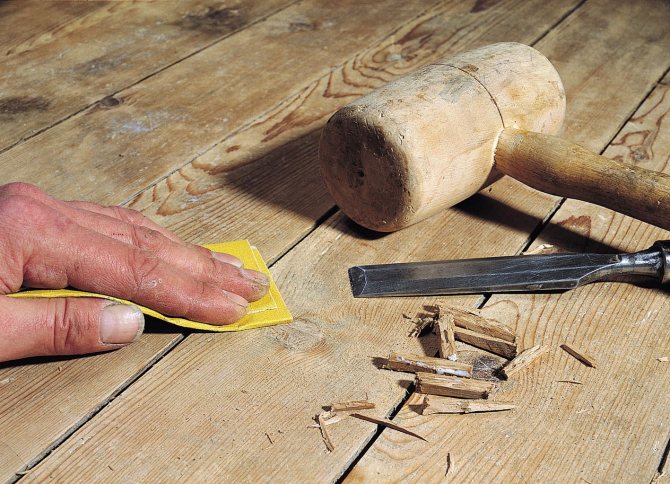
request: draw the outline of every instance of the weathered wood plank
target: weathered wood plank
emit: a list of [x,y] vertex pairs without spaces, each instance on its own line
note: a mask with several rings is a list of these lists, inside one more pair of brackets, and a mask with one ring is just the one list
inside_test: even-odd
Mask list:
[[[494,296],[486,307],[487,314],[515,327],[526,346],[536,343],[549,344],[555,349],[537,364],[503,384],[496,398],[517,404],[516,412],[501,416],[488,416],[480,420],[421,418],[407,405],[395,419],[425,436],[434,444],[429,448],[385,432],[349,475],[349,482],[373,478],[387,481],[414,480],[433,482],[442,480],[447,451],[459,462],[451,478],[461,481],[582,481],[650,482],[658,469],[670,435],[667,409],[670,404],[670,367],[655,359],[670,347],[670,335],[667,324],[668,294],[658,289],[618,283],[597,283],[564,294]],[[668,238],[667,232],[589,204],[568,199],[534,245],[550,243],[566,250],[638,250],[648,247],[654,240]],[[606,150],[604,155],[656,170],[670,171],[670,86],[660,84]],[[594,352],[599,364],[597,369],[587,368],[557,348],[566,341]],[[571,386],[559,380],[580,380],[584,385]],[[663,22],[670,21],[667,8]]]
[[6,0],[0,3],[0,53],[4,58],[24,51],[52,37],[70,25],[73,21],[77,21],[89,14],[105,6],[109,2],[103,1],[70,1],[46,2],[38,0]]
[[[18,55],[4,57],[0,77],[0,106],[7,105],[12,109],[0,109],[0,152],[97,102],[181,60],[287,5],[295,0],[264,0],[260,2],[197,0],[178,1],[169,0],[157,2],[109,2],[95,9],[86,2],[45,2],[20,8],[10,3],[4,22],[14,22],[7,26],[6,35],[15,34],[22,24],[33,25],[32,15],[37,16],[36,25],[41,25],[45,16],[62,11],[89,11],[89,15],[83,15],[37,37],[31,37],[11,47]],[[137,121],[140,125],[151,117],[151,112]],[[165,121],[165,112],[158,116],[153,122]],[[78,141],[72,141],[64,151],[77,146]],[[79,141],[86,136],[78,132]],[[45,153],[34,152],[39,156]]]
[[[318,78],[328,72],[331,65],[342,63],[359,49],[388,35],[400,25],[420,14],[415,5],[396,0],[355,7],[359,2],[348,0],[340,2],[305,2],[293,5],[227,38],[138,84],[123,90],[107,101],[99,103],[62,123],[0,155],[0,167],[13,179],[37,182],[50,193],[65,197],[88,198],[107,203],[119,203],[206,151],[232,131],[254,120],[269,107],[279,103],[301,86],[298,80]],[[41,165],[29,162],[36,159],[49,159],[53,170],[51,179],[43,178]],[[126,57],[124,52],[120,58],[108,59],[104,64],[121,62]]]
[[[380,238],[358,230],[338,213],[272,267],[288,303],[299,317],[293,325],[231,336],[225,339],[193,334],[120,397],[117,404],[105,409],[34,470],[35,480],[48,475],[61,479],[90,479],[103,474],[107,465],[114,467],[118,479],[155,479],[175,477],[186,471],[191,478],[266,479],[286,478],[318,480],[335,479],[372,432],[363,422],[344,421],[328,428],[335,442],[335,451],[327,457],[319,433],[305,430],[321,406],[333,401],[367,397],[381,408],[391,409],[403,393],[407,381],[373,367],[372,357],[385,355],[389,351],[417,351],[423,341],[406,338],[408,324],[401,313],[418,311],[429,299],[351,300],[345,268],[356,263],[441,257],[482,256],[519,251],[533,226],[553,205],[553,198],[538,194],[510,180],[502,180],[484,194],[415,227]],[[660,53],[653,49],[638,49],[648,35],[659,35],[665,24],[646,9],[633,6],[609,13],[609,18],[645,20],[646,29],[631,29],[614,45],[608,36],[591,36],[561,59],[566,71],[571,113],[610,121],[586,124],[575,140],[603,147],[618,128],[620,116],[632,111],[664,69],[652,62]],[[653,66],[612,87],[592,79],[577,86],[569,81],[571,72],[597,63],[600,76],[614,76],[623,66],[590,57],[592,52],[605,50],[599,42],[610,42],[610,54],[631,60],[628,48],[638,53],[634,65]],[[590,30],[594,13],[605,6],[586,3],[587,12],[570,22],[574,30]],[[539,46],[546,52],[572,34],[570,29],[559,36],[548,36]],[[600,112],[589,112],[589,101],[599,95],[613,98]],[[141,404],[169,387],[172,399],[150,406]],[[279,436],[272,445],[264,435],[267,431]],[[132,458],[136,464],[133,469],[119,467]],[[470,298],[456,298],[455,304],[474,301]],[[425,340],[428,352],[437,350]],[[445,233],[444,226],[459,228]]]
[[14,473],[32,465],[46,454],[67,432],[73,426],[86,419],[131,380],[182,338],[179,334],[166,334],[154,333],[150,324],[148,330],[135,345],[112,353],[82,358],[48,359],[0,364],[0,467],[0,479],[5,481],[13,477]]
[[[65,364],[57,362],[44,365],[14,367],[0,370],[0,381],[10,374],[17,381],[49,381],[50,385],[43,395],[49,405],[27,393],[19,393],[14,389],[13,407],[4,409],[4,427],[16,443],[5,449],[8,456],[3,473],[19,470],[35,460],[71,428],[87,418],[89,412],[104,401],[146,364],[174,342],[175,335],[149,335],[143,337],[146,348],[136,350],[134,344],[119,355],[133,363],[127,366],[119,365],[116,357],[100,356],[114,368],[108,369],[96,359],[68,360]],[[254,227],[266,227],[264,231],[256,231],[268,242],[263,254],[270,259],[275,258],[298,240],[293,225],[300,221],[303,232],[332,205],[312,201],[326,199],[316,170],[314,137],[299,138],[302,133],[297,126],[290,136],[299,137],[290,145],[293,150],[273,153],[253,166],[235,173],[237,182],[229,186],[226,198],[207,208],[217,215],[199,232],[177,228],[180,234],[192,240],[217,240],[244,236],[249,233],[242,229],[239,221],[253,215]],[[369,70],[384,72],[392,67],[396,60],[386,59],[385,50],[396,51],[403,48],[423,62],[439,56],[441,52],[499,39],[511,31],[520,31],[525,19],[515,18],[511,11],[518,2],[501,3],[501,10],[482,11],[471,14],[482,23],[480,27],[467,13],[474,4],[449,3],[432,9],[432,14],[419,15],[420,9],[415,6],[389,12],[388,27],[377,48],[388,64],[373,63]],[[537,9],[538,23],[517,40],[531,42],[571,7],[557,2],[541,6],[530,4],[524,9]],[[87,386],[80,392],[75,392],[63,378],[87,373],[105,375],[100,386]],[[92,197],[113,202],[116,194],[102,190],[93,173],[89,171],[85,173],[90,179]],[[56,195],[77,197],[79,180],[75,177],[54,188]],[[320,98],[328,106],[324,110],[316,99],[310,102],[313,109],[319,109],[321,122],[326,118],[328,110],[335,109],[326,95]],[[285,35],[285,24],[289,21],[285,18],[268,26],[268,43],[279,35],[273,30],[277,25],[284,26],[280,31]],[[363,34],[358,42],[349,45],[350,55],[372,44]],[[349,27],[358,18],[357,30],[368,31],[367,17],[352,15]],[[237,104],[244,104],[245,91],[230,90],[230,97],[237,97]],[[48,180],[51,174],[41,163],[36,165],[41,171],[39,180]],[[268,207],[267,199],[256,200],[256,193],[274,197],[273,202],[280,205]],[[284,203],[301,210],[296,220],[294,212],[283,208]],[[53,415],[52,407],[62,408],[67,417]],[[81,160],[81,166],[88,170],[97,163]],[[291,18],[302,23],[306,17],[298,12]],[[190,216],[209,217],[206,213],[191,210]],[[129,175],[121,169],[116,178],[121,181]],[[420,16],[408,25],[398,26],[416,15]],[[367,60],[375,55],[374,46],[366,54]],[[64,374],[56,371],[58,366],[69,368]],[[454,42],[454,36],[461,32],[460,24],[467,26]],[[279,43],[272,52],[278,52],[285,48]],[[263,100],[259,100],[257,109],[263,110]],[[214,337],[221,344],[229,339]],[[337,30],[327,34],[331,36],[341,35]],[[324,22],[328,17],[311,16]],[[349,99],[345,96],[337,102],[344,103]],[[5,156],[13,156],[14,150],[10,150]],[[22,417],[28,414],[32,416],[28,421]],[[401,46],[393,44],[403,39]],[[260,180],[250,182],[250,176]],[[218,351],[213,345],[208,351]],[[92,363],[97,369],[87,369]],[[361,69],[366,66],[357,60]],[[98,121],[104,125],[106,117]],[[299,432],[304,430],[299,422]],[[142,140],[135,140],[140,147]]]

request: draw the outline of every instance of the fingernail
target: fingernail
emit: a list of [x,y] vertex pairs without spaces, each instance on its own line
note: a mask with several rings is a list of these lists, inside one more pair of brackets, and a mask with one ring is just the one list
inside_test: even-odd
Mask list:
[[270,283],[268,277],[264,274],[260,272],[255,271],[246,269],[240,269],[241,274],[247,279],[258,285],[267,287]]
[[227,291],[223,291],[228,298],[232,302],[236,304],[245,308],[248,306],[248,302],[246,299],[235,293]]
[[140,310],[135,306],[113,303],[103,308],[100,320],[100,332],[101,342],[105,344],[128,344],[137,340],[144,330],[144,316]]
[[236,257],[229,254],[216,252],[212,251],[212,256],[216,259],[220,261],[234,266],[240,268],[243,266],[243,261],[242,261]]

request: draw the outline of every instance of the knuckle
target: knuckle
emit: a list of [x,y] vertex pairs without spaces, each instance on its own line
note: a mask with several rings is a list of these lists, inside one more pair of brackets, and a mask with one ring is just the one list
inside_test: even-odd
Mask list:
[[161,269],[161,259],[143,250],[133,251],[129,265],[135,289],[133,296],[137,296],[138,294],[157,288],[162,282]]
[[84,316],[76,309],[76,305],[71,303],[67,298],[55,298],[50,300],[46,314],[46,319],[43,323],[50,327],[52,335],[52,346],[50,349],[53,354],[72,354],[77,352],[81,341],[85,339],[85,333],[89,326],[86,322]]
[[12,221],[19,227],[30,227],[44,223],[48,218],[49,208],[36,200],[23,194],[10,194],[0,198],[0,213],[4,221],[8,222]]
[[32,184],[24,182],[11,182],[1,187],[1,192],[5,194],[14,195],[21,195],[35,197],[40,197],[44,196],[44,192],[36,186]]
[[164,246],[164,237],[157,231],[145,227],[134,225],[130,225],[130,235],[133,245],[141,249],[156,252]]
[[116,206],[112,206],[111,208],[118,219],[134,225],[143,225],[146,219],[146,217],[142,214],[136,210],[124,207]]

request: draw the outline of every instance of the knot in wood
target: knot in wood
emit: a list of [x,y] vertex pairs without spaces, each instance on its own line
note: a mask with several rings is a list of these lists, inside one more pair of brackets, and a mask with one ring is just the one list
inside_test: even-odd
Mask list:
[[324,336],[321,328],[322,324],[321,322],[305,318],[301,318],[288,325],[275,326],[272,330],[273,336],[282,346],[291,351],[300,352],[308,351],[320,345],[324,340]]

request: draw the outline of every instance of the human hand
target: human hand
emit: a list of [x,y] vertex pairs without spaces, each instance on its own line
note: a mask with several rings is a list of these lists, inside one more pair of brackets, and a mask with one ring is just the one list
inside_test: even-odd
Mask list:
[[138,212],[120,207],[107,207],[88,202],[56,200],[30,184],[14,183],[0,186],[0,362],[29,356],[81,354],[115,349],[135,341],[144,330],[144,316],[137,307],[91,298],[13,299],[3,295],[19,291],[21,287],[57,289],[69,286],[86,291],[100,293],[133,301],[167,315],[215,324],[233,323],[244,315],[248,301],[257,300],[267,292],[270,283],[264,274],[242,268],[240,260],[228,254],[219,254],[182,241]]

